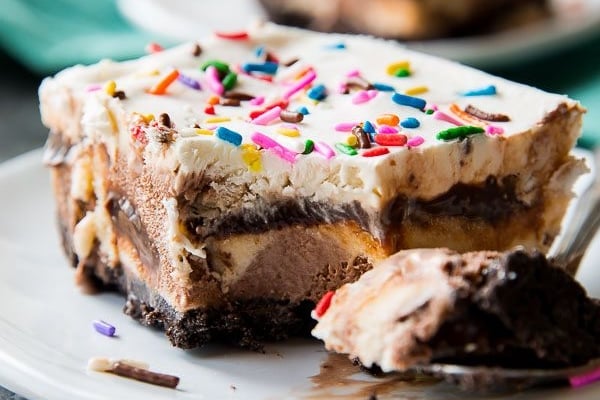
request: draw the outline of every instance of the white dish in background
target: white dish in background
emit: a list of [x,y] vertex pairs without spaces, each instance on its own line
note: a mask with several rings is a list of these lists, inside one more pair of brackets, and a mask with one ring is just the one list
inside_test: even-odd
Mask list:
[[[32,400],[197,399],[235,399],[330,398],[336,394],[365,399],[376,392],[379,399],[394,398],[429,399],[463,398],[465,394],[444,383],[416,383],[390,382],[390,378],[374,378],[359,371],[343,357],[330,358],[317,341],[295,340],[268,345],[264,354],[220,346],[208,346],[200,350],[184,351],[172,347],[162,333],[142,326],[120,312],[125,299],[113,294],[84,295],[75,286],[73,280],[74,271],[61,252],[54,218],[55,214],[47,170],[41,164],[41,151],[34,151],[0,165],[0,287],[0,384]],[[178,375],[181,379],[178,390],[165,389],[107,374],[86,371],[87,360],[93,356],[134,359],[149,362],[152,370]],[[600,383],[575,390],[566,388],[535,390],[507,397],[513,400],[534,399],[565,399],[600,398]],[[592,295],[600,296],[600,271],[595,265],[600,256],[600,241],[596,240],[584,260],[579,276]],[[93,319],[103,319],[117,326],[118,338],[108,338],[95,332],[90,324]],[[320,365],[325,362],[331,365],[319,376]]]
[[[507,66],[552,53],[600,34],[600,0],[549,0],[554,11],[552,17],[540,22],[517,28],[487,35],[413,42],[409,42],[408,46],[413,49],[455,60],[482,68]],[[177,40],[191,40],[203,37],[215,30],[226,30],[243,29],[252,21],[266,17],[257,0],[220,0],[216,2],[208,1],[168,0],[118,0],[119,9],[132,22],[145,30]]]

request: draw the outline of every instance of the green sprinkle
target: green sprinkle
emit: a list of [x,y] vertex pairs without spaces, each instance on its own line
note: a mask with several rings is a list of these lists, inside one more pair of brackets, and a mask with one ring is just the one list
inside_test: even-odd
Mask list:
[[231,90],[235,85],[237,81],[237,74],[231,71],[223,78],[222,83],[225,90]]
[[399,68],[394,74],[394,76],[399,77],[406,77],[410,76],[410,72],[409,69],[405,68]]
[[439,140],[449,141],[454,139],[461,138],[461,139],[471,135],[483,133],[485,131],[483,128],[475,126],[460,126],[441,131],[435,136]]
[[302,154],[310,154],[314,149],[314,141],[310,139],[307,139],[305,142],[305,148]]
[[346,144],[337,142],[335,145],[335,148],[342,153],[353,156],[356,155],[357,155],[357,150],[352,147]]
[[425,109],[425,114],[430,115],[434,113],[434,110],[432,109],[427,109],[426,111]]
[[227,63],[217,60],[211,60],[204,62],[200,67],[201,70],[204,71],[210,66],[214,66],[220,73],[224,74],[228,74],[230,71],[229,65]]

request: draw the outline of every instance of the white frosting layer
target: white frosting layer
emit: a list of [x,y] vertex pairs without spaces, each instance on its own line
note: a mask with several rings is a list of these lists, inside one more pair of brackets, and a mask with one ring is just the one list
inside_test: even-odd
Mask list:
[[[423,198],[430,198],[443,192],[456,182],[481,182],[488,176],[499,172],[510,157],[524,157],[504,154],[504,139],[538,128],[545,117],[563,102],[571,109],[576,103],[563,96],[549,94],[474,70],[455,63],[410,51],[395,43],[358,36],[328,35],[265,24],[249,29],[249,40],[231,40],[213,37],[199,41],[203,53],[198,57],[193,56],[194,42],[123,64],[107,61],[91,66],[78,66],[59,73],[55,78],[45,80],[41,88],[42,112],[45,123],[77,142],[83,134],[95,142],[106,142],[110,155],[132,148],[131,128],[140,120],[136,114],[169,114],[177,131],[171,145],[160,144],[152,127],[143,129],[150,142],[144,148],[144,157],[157,165],[184,176],[188,173],[207,170],[242,180],[252,193],[310,197],[316,200],[338,199],[342,201],[359,200],[366,209],[378,209],[396,195],[405,178],[403,172],[415,156],[428,151],[427,164],[416,167],[431,169],[432,177],[423,176],[417,195]],[[470,104],[489,113],[501,113],[510,117],[510,121],[488,123],[503,130],[503,135],[481,135],[473,140],[474,154],[469,165],[458,168],[460,148],[455,141],[445,142],[434,138],[438,132],[456,126],[415,108],[396,104],[390,92],[378,91],[373,99],[361,104],[354,104],[355,90],[348,94],[338,94],[338,86],[346,80],[346,74],[356,69],[369,82],[390,85],[399,93],[422,86],[427,90],[417,96],[446,114],[468,125],[448,109],[453,102],[463,109]],[[241,73],[233,91],[266,98],[260,107],[243,100],[241,107],[214,106],[217,116],[232,118],[228,122],[207,123],[212,116],[204,112],[208,99],[214,94],[200,65],[207,60],[223,60],[233,69],[248,62],[263,62],[255,53],[260,45],[284,62],[297,58],[301,60],[287,68],[280,63],[273,84]],[[410,139],[421,135],[424,144],[413,148],[388,146],[390,154],[369,158],[360,156],[342,154],[335,147],[336,143],[343,142],[350,133],[335,131],[336,124],[370,121],[374,124],[379,115],[393,113],[402,121],[410,116],[421,122],[418,128],[397,128]],[[285,125],[279,119],[265,126],[250,123],[249,113],[281,98],[295,82],[294,76],[311,66],[316,74],[315,85],[324,84],[329,95],[321,102],[311,101],[302,90],[290,98],[289,111],[304,105],[310,112],[298,126],[300,136],[293,138],[283,136],[277,130]],[[194,124],[211,129],[221,125],[242,135],[244,144],[252,144],[250,136],[255,132],[264,133],[289,149],[300,151],[307,139],[325,143],[334,150],[335,156],[329,160],[316,152],[306,155],[297,155],[294,163],[286,162],[271,151],[260,151],[260,168],[245,175],[250,166],[243,159],[244,150],[212,135],[196,134]],[[174,68],[199,82],[204,89],[196,90],[176,81],[171,84],[164,95],[152,95],[147,91]],[[409,61],[410,77],[394,77],[386,72],[387,65],[399,61]],[[113,98],[102,89],[92,90],[111,80],[128,96],[124,101]],[[460,93],[488,86],[496,86],[497,95],[468,97]]]

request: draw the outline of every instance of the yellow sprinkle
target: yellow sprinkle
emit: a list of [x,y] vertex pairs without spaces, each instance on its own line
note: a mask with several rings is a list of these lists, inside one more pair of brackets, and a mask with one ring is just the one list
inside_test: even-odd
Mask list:
[[115,81],[111,80],[110,79],[104,86],[104,90],[108,95],[113,96],[116,90],[116,85]]
[[352,135],[348,135],[345,139],[345,144],[350,145],[348,146],[354,147],[358,145],[358,140],[356,136]]
[[394,76],[397,71],[401,69],[410,69],[410,63],[407,61],[399,61],[388,65],[386,68],[386,73],[391,76]]
[[111,110],[107,108],[107,113],[108,117],[111,127],[113,133],[117,133],[118,131],[118,125],[115,117]]
[[427,86],[414,86],[416,87],[412,87],[405,90],[405,94],[410,95],[416,95],[420,94],[425,93],[429,90]]
[[278,133],[289,137],[296,137],[300,136],[300,134],[298,130],[296,129],[280,127],[277,130]]
[[148,124],[155,119],[154,115],[151,113],[147,113],[149,114],[141,114],[141,116],[144,122]]
[[261,171],[262,167],[261,158],[261,152],[257,148],[257,147],[252,144],[243,144],[239,147],[242,149],[242,159],[247,166],[251,172],[257,172]]
[[218,123],[227,122],[231,121],[231,118],[227,117],[210,117],[205,120],[205,123]]
[[213,131],[209,130],[210,129],[197,128],[196,131],[197,134],[200,135],[213,135]]

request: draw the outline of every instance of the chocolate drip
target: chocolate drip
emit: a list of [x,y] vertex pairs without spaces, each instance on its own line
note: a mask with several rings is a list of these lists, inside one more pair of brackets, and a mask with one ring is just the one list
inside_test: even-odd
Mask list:
[[150,244],[152,243],[132,203],[125,197],[114,191],[109,193],[106,206],[112,220],[114,226],[118,233],[128,238],[133,244],[137,250],[141,261],[145,265],[150,268],[157,268],[159,264],[159,257],[155,248]]

